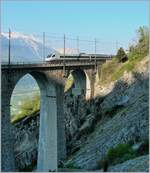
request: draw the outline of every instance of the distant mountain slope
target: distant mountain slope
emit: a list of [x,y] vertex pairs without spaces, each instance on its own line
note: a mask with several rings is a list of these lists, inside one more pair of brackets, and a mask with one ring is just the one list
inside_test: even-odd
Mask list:
[[[11,62],[29,62],[42,61],[43,59],[43,46],[42,42],[33,36],[31,35],[26,35],[21,33],[15,32],[14,31],[11,35]],[[2,62],[7,62],[8,60],[8,50],[9,40],[8,33],[1,33],[1,38]],[[45,46],[45,56],[53,52],[55,52],[55,50],[49,46]]]

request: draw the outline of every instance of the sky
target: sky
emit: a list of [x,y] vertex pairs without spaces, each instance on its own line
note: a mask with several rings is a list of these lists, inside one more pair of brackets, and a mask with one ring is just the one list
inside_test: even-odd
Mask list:
[[1,11],[2,15],[1,17],[2,31],[8,31],[8,27],[13,31],[29,33],[40,33],[44,32],[57,35],[61,35],[64,33],[70,37],[74,37],[78,36],[85,39],[92,39],[96,38],[104,42],[116,42],[127,49],[128,45],[137,37],[136,32],[139,27],[144,25],[149,26],[148,20],[149,8],[149,4],[148,0],[137,0],[128,1],[130,0],[106,1],[70,1],[72,2],[66,1],[19,1],[13,0],[11,1],[3,1],[1,7]]

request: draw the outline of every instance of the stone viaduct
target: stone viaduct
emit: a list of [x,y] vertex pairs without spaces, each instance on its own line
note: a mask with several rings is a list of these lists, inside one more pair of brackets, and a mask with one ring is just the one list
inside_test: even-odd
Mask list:
[[89,58],[78,59],[70,60],[72,59],[64,60],[58,60],[54,62],[37,64],[18,64],[2,65],[2,100],[1,133],[1,142],[2,164],[1,162],[2,171],[17,171],[15,165],[13,145],[14,142],[13,135],[12,125],[10,121],[10,102],[12,93],[16,84],[24,75],[29,74],[33,76],[37,82],[39,86],[41,95],[40,104],[40,124],[39,141],[38,152],[37,171],[44,172],[53,171],[57,170],[58,161],[64,159],[66,155],[65,126],[64,121],[63,104],[63,100],[64,88],[65,82],[70,73],[72,74],[74,79],[74,86],[73,90],[74,94],[79,94],[84,91],[87,99],[94,97],[94,87],[96,67],[98,65],[100,65],[106,61],[106,60],[112,58],[109,56],[101,56],[96,58],[96,61],[87,59]]

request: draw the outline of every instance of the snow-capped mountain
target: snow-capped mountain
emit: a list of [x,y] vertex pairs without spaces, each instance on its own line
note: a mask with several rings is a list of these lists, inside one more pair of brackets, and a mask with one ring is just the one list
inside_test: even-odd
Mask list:
[[[43,61],[43,42],[31,35],[27,35],[20,33],[16,32],[12,32],[11,35],[11,62],[33,62],[38,61],[36,62]],[[8,62],[8,50],[9,40],[8,33],[1,33],[1,48],[2,54],[1,52],[2,62]],[[45,46],[45,50],[44,48],[45,53],[45,57],[53,52],[55,52],[55,50],[49,46]]]

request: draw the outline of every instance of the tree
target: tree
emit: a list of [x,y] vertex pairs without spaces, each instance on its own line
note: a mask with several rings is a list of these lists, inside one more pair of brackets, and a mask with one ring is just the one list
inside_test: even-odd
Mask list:
[[128,58],[123,48],[121,46],[118,51],[116,56],[118,60],[118,62],[125,62],[129,59]]
[[142,42],[147,42],[148,40],[149,35],[149,31],[147,27],[146,26],[142,26],[141,28],[140,26],[138,30],[137,33],[138,31],[139,43]]
[[146,26],[142,26],[144,27],[140,27],[138,30],[138,33],[139,41],[137,45],[137,47],[139,51],[139,53],[145,56],[148,54],[149,50],[149,31],[147,27]]
[[134,59],[143,58],[148,55],[149,51],[149,29],[145,26],[141,26],[143,27],[139,27],[138,31],[137,29],[138,39],[137,44],[135,45],[130,46],[129,51],[128,57],[133,60]]

